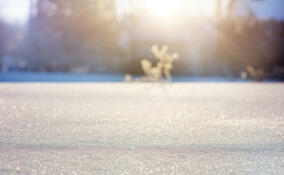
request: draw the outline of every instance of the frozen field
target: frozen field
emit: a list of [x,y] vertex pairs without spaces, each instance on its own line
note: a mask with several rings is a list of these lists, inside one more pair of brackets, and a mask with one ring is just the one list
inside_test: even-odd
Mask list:
[[271,174],[284,175],[284,84],[270,83],[261,84],[257,83],[186,83],[167,84],[111,83],[1,83],[0,88],[0,174],[28,174],[99,174],[103,175],[114,174],[167,174],[233,174]]

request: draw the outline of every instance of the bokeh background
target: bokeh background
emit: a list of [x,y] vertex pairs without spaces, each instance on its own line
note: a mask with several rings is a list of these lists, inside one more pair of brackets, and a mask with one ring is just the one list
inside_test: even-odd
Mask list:
[[51,73],[56,72],[90,74],[123,74],[143,75],[140,63],[143,58],[156,62],[150,51],[152,44],[168,45],[171,51],[179,53],[181,58],[174,63],[173,76],[204,77],[223,77],[248,78],[259,80],[265,78],[283,80],[284,74],[284,0],[204,0],[200,1],[194,0],[0,0],[0,72],[18,72]]

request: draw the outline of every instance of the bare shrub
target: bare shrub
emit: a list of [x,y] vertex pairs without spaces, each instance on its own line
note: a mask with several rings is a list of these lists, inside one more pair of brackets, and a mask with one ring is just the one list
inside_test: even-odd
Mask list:
[[173,68],[173,62],[179,58],[179,55],[176,53],[172,53],[174,54],[169,53],[169,49],[168,46],[164,45],[160,48],[156,45],[153,45],[151,49],[151,50],[153,54],[157,60],[158,61],[156,66],[153,66],[151,62],[146,59],[144,59],[141,61],[141,65],[145,75],[146,75],[145,79],[149,81],[159,81],[163,79],[163,75],[165,77],[167,81],[171,81],[172,79],[171,75],[171,71]]

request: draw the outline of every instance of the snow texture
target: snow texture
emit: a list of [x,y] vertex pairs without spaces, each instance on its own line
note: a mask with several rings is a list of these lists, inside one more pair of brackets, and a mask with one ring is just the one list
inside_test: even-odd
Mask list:
[[284,85],[279,83],[189,83],[161,84],[131,83],[3,83],[0,86],[0,174],[100,174],[104,175],[113,174],[238,174],[284,174]]

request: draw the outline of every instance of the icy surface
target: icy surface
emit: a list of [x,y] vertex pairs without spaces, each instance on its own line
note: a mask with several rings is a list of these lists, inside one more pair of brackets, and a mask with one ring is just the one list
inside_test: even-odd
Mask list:
[[[58,82],[70,82],[68,83],[74,82],[72,83],[79,82],[90,82],[88,83],[95,82],[102,82],[106,83],[107,82],[111,83],[115,82],[119,83],[124,81],[125,77],[125,75],[110,74],[92,74],[60,73],[49,73],[43,72],[39,73],[27,72],[5,72],[7,73],[0,72],[0,82],[47,82],[51,83]],[[176,76],[178,77],[173,77],[173,81],[176,82],[230,82],[243,81],[243,80],[236,78],[213,77],[196,77],[180,76]],[[141,79],[141,76],[132,76],[133,79]],[[267,81],[275,81],[273,80],[264,80]]]
[[94,74],[66,73],[49,73],[43,72],[39,73],[29,72],[5,72],[7,73],[0,72],[0,82],[122,82],[124,79],[125,75],[104,74],[98,75],[100,74]]
[[210,83],[168,84],[110,83],[106,84],[70,83],[60,84],[44,83],[6,83],[0,85],[0,174],[100,174],[104,175],[111,174],[213,174],[284,174],[284,84],[270,83],[263,84],[253,83]]

